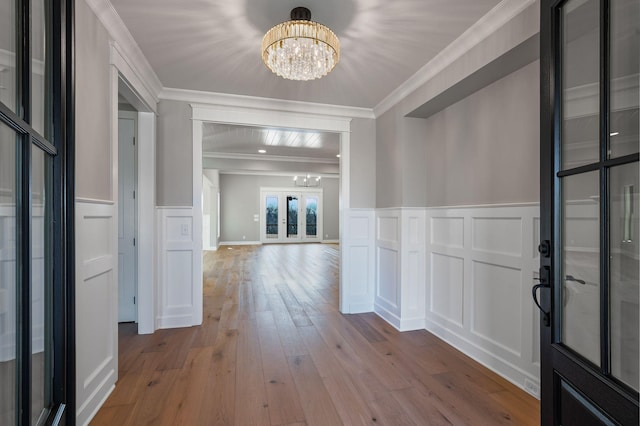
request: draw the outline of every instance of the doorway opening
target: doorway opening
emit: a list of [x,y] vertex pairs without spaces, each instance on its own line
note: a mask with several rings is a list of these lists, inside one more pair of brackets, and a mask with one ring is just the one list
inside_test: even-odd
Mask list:
[[282,188],[261,188],[260,233],[262,243],[289,243],[312,242],[322,242],[323,230],[323,188],[294,189]]

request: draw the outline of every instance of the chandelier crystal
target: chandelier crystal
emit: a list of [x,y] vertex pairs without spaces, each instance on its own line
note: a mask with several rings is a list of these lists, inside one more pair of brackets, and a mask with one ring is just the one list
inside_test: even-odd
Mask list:
[[274,73],[286,79],[304,81],[320,78],[328,74],[338,63],[340,54],[340,43],[336,35],[327,27],[319,23],[311,21],[311,12],[305,8],[299,7],[291,10],[291,20],[277,25],[269,30],[265,35],[262,42],[262,55],[265,65]]

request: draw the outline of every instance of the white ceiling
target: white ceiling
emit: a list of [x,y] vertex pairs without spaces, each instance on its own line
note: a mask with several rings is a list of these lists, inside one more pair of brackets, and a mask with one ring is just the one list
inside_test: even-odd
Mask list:
[[[259,127],[204,123],[203,128],[203,151],[205,155],[215,153],[264,156],[267,158],[271,156],[303,157],[316,159],[321,158],[338,161],[336,156],[340,151],[340,137],[337,133],[317,132]],[[267,153],[259,153],[258,149],[263,149]]]
[[[374,107],[479,19],[498,4],[500,0],[110,0],[165,87],[370,108]],[[309,82],[297,82],[285,80],[271,73],[262,63],[260,49],[261,38],[270,27],[288,19],[290,10],[298,5],[311,9],[312,19],[331,27],[341,40],[341,60],[334,71],[322,79]]]

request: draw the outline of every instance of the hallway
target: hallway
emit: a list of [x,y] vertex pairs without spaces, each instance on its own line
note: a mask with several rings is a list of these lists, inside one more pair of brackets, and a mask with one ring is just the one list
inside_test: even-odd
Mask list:
[[216,252],[206,252],[204,259],[204,321],[202,326],[183,329],[159,330],[152,335],[136,335],[136,324],[121,324],[119,330],[119,379],[113,392],[94,419],[91,425],[320,425],[361,424],[401,425],[539,425],[539,401],[423,330],[400,333],[374,314],[341,315],[338,311],[339,246],[323,244],[222,247]]

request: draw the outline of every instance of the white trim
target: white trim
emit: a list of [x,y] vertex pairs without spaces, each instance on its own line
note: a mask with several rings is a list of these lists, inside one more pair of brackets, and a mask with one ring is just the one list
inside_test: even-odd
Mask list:
[[295,101],[279,99],[221,93],[192,90],[169,88],[164,87],[159,94],[159,99],[193,103],[231,107],[252,108],[268,111],[270,110],[275,111],[305,113],[336,117],[363,118],[374,119],[375,117],[372,109],[366,108],[325,104],[301,101]]
[[214,152],[207,152],[202,154],[204,158],[212,158],[231,159],[244,160],[267,161],[293,162],[304,163],[333,164],[339,164],[339,158],[295,157],[297,156],[279,156],[271,155],[249,154]]
[[426,83],[477,45],[537,0],[503,0],[439,53],[381,101],[373,109],[375,116],[378,117],[389,110],[410,94]]
[[321,241],[322,244],[339,244],[339,240],[337,239],[326,239]]
[[[140,104],[136,100],[140,100],[144,108],[156,112],[157,110],[158,97],[154,87],[147,82],[147,77],[142,74],[123,50],[118,43],[114,41],[110,41],[110,63],[117,68],[122,78],[121,82],[130,92],[134,94],[136,99],[132,102],[130,101],[134,106],[140,108]],[[125,98],[127,97],[125,92]]]
[[221,241],[218,247],[220,250],[222,246],[239,246],[258,245],[262,245],[263,243],[259,241],[248,241],[245,240],[241,241]]
[[115,202],[111,200],[92,199],[90,198],[84,198],[78,197],[74,200],[77,202],[91,204],[115,205]]
[[[270,171],[262,171],[240,170],[219,170],[219,175],[235,175],[268,176],[275,176],[286,177],[301,176],[301,172],[284,172],[280,171],[276,172]],[[341,177],[337,174],[321,173],[313,173],[313,176],[320,176],[324,179],[338,179]]]
[[193,226],[192,234],[193,242],[193,274],[192,278],[193,296],[193,325],[200,325],[203,321],[203,220],[202,189],[203,185],[202,178],[203,174],[202,163],[202,149],[201,145],[203,137],[203,127],[202,122],[192,121],[193,131],[193,140],[198,139],[200,142],[200,149],[195,149],[195,145],[192,153],[193,157],[193,172],[192,176],[193,188],[192,198],[193,206],[192,214]]
[[[192,110],[193,136],[193,175],[194,225],[194,234],[202,237],[202,210],[201,206],[202,182],[202,156],[203,122],[267,126],[340,132],[340,155],[339,217],[340,237],[340,243],[342,248],[346,236],[344,229],[350,204],[350,118],[340,117],[328,115],[322,116],[310,113],[307,108],[306,113],[279,111],[268,109],[222,107],[214,105],[191,104]],[[349,307],[348,290],[349,284],[344,266],[340,272],[340,312],[348,312]],[[198,284],[202,289],[202,243],[194,245],[194,256],[200,260],[200,270],[193,273],[199,275]],[[344,250],[341,250],[341,264],[345,265],[347,258]],[[332,105],[330,111],[336,111]]]
[[[104,26],[113,40],[115,46],[135,75],[139,77],[140,81],[146,89],[142,92],[147,92],[152,95],[155,100],[154,104],[158,102],[158,96],[162,89],[162,84],[129,30],[126,26],[109,0],[84,0]],[[141,92],[139,85],[136,89]],[[137,82],[130,81],[132,84]]]

